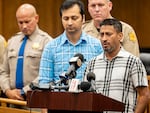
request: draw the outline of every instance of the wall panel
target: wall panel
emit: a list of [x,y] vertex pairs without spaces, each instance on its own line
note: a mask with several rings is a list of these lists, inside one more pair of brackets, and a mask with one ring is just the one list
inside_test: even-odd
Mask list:
[[[61,19],[59,15],[59,8],[63,0],[0,0],[0,33],[2,33],[5,37],[7,40],[11,36],[18,31],[19,31],[18,28],[16,21],[15,14],[16,10],[20,4],[25,3],[29,3],[33,4],[36,8],[39,15],[40,15],[40,19],[39,24],[40,28],[49,33],[52,37],[56,37],[57,36],[64,31],[61,23]],[[130,24],[135,30],[137,34],[140,45],[140,48],[150,48],[150,40],[149,36],[150,28],[150,16],[148,12],[150,11],[150,0],[143,0],[145,1],[139,0],[112,0],[114,5],[113,7],[112,14],[115,17],[121,20]],[[87,0],[81,0],[84,1],[86,10],[86,19],[90,19],[90,17],[87,11]]]

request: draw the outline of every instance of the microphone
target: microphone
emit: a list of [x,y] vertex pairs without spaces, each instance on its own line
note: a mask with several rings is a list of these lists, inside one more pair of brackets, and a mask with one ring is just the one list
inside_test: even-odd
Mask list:
[[84,56],[82,54],[78,53],[74,55],[75,56],[71,58],[69,62],[70,66],[68,70],[65,75],[69,78],[71,79],[76,77],[76,71],[82,64],[83,61],[84,63]]
[[91,86],[90,91],[95,92],[96,91],[95,82],[95,74],[93,72],[89,72],[87,75],[87,79],[91,84]]
[[89,72],[87,75],[87,80],[90,82],[95,81],[95,74],[93,72]]
[[78,89],[80,89],[84,92],[88,92],[91,86],[91,83],[90,82],[86,82],[85,81],[81,82],[81,83],[78,87]]
[[31,82],[29,86],[32,90],[50,90],[50,84],[44,84],[40,85],[36,83]]
[[69,87],[69,85],[59,86],[53,86],[55,85],[51,86],[51,90],[55,90],[56,89],[60,90],[64,90],[68,91]]
[[68,85],[68,79],[69,79],[67,75],[66,77],[66,72],[64,72],[59,75],[60,80],[56,81],[55,84],[62,84],[63,82],[64,85]]
[[31,82],[29,86],[32,90],[51,90],[49,91],[56,89],[63,90],[61,89],[66,90],[70,89],[69,88],[69,86],[68,85],[62,86],[58,86],[52,85],[55,83],[45,84],[39,84]]

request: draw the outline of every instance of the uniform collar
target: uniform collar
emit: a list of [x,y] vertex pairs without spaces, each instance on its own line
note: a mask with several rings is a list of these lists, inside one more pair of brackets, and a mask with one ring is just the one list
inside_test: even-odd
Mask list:
[[92,27],[88,27],[86,31],[88,32],[89,31],[97,31],[97,33],[98,33],[97,29],[94,24],[94,20],[92,20],[94,19],[90,20],[89,25],[90,26]]
[[[33,39],[37,37],[35,36],[39,33],[39,29],[40,30],[38,26],[37,26],[34,32],[29,36],[27,37],[31,40],[35,40]],[[22,32],[18,33],[21,34],[20,42],[21,41],[24,39],[25,36]]]
[[29,36],[28,36],[30,40],[34,40],[36,37],[38,33],[39,35],[39,27],[37,26],[34,32]]

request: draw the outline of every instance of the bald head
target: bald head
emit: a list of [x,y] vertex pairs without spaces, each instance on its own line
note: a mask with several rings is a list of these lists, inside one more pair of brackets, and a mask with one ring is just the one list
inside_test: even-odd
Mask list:
[[[111,0],[104,0],[109,2]],[[87,1],[90,2],[90,0]]]
[[27,14],[31,14],[31,17],[33,14],[33,16],[37,15],[36,10],[34,6],[30,4],[25,4],[21,5],[17,10],[16,13],[16,17],[18,17],[21,13],[21,15],[29,13]]
[[39,17],[34,6],[30,4],[24,4],[22,5],[17,9],[16,13],[16,17],[18,24],[19,27],[21,32],[25,34],[26,35],[31,35],[35,30],[36,29],[39,18]]

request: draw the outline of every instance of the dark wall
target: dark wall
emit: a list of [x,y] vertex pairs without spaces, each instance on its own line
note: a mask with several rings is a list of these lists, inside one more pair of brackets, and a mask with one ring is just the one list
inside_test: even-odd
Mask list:
[[[55,37],[59,35],[59,34],[63,32],[63,29],[61,24],[61,20],[59,14],[59,8],[63,0],[0,0],[0,33],[7,39],[11,37],[15,33],[18,31],[19,31],[18,28],[16,21],[15,14],[16,10],[20,4],[25,3],[29,3],[33,4],[36,8],[38,13],[40,16],[40,20],[39,25],[41,28],[42,29],[47,32],[53,37]],[[149,36],[150,28],[150,17],[149,13],[150,9],[150,0],[143,0],[145,1],[139,0],[112,0],[114,7],[113,5],[112,15],[117,18],[121,20],[130,24],[135,30],[136,31],[140,46],[140,48],[150,48],[150,40]],[[87,0],[81,0],[85,3],[86,9],[86,19],[90,19],[90,17],[87,11]]]

